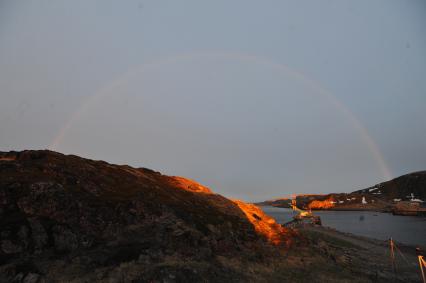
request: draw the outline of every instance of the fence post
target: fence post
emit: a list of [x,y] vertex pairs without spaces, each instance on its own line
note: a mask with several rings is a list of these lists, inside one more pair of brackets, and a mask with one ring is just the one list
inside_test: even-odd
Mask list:
[[426,262],[424,259],[423,252],[419,249],[421,248],[416,248],[416,253],[418,257],[419,265],[422,277],[423,283],[426,283],[426,278],[425,274]]
[[395,259],[394,247],[394,243],[392,237],[391,237],[389,241],[390,243],[390,251],[392,267],[395,274],[395,277],[397,272],[396,266]]

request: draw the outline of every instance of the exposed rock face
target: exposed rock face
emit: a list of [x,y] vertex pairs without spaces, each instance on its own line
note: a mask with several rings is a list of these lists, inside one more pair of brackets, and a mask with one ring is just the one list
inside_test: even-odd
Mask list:
[[238,206],[245,214],[247,218],[250,222],[254,224],[254,227],[257,234],[262,236],[275,245],[279,245],[284,243],[285,239],[287,240],[286,245],[290,244],[288,236],[288,231],[285,229],[272,218],[267,215],[258,207],[254,205],[245,203],[241,201],[233,200]]
[[[114,165],[101,161],[95,161],[48,151],[25,151],[19,152],[0,153],[0,282],[33,282],[79,280],[95,281],[114,280],[114,274],[126,274],[127,278],[116,278],[116,282],[127,281],[199,281],[206,277],[221,280],[232,279],[233,272],[217,272],[225,267],[215,260],[216,256],[239,257],[255,253],[257,257],[270,252],[273,245],[284,246],[289,245],[289,232],[276,223],[256,207],[237,201],[232,201],[214,193],[207,188],[191,180],[180,177],[169,177],[148,169]],[[186,261],[197,262],[193,267],[178,264]]]

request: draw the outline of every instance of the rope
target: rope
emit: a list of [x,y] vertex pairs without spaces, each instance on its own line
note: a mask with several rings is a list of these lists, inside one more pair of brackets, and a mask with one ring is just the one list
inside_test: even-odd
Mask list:
[[[417,264],[410,263],[402,252],[397,246],[394,242],[392,238],[389,239],[390,250],[390,254],[392,266],[394,270],[396,277],[396,267],[394,249],[396,249],[401,256],[408,265],[415,265]],[[423,283],[426,283],[425,268],[426,270],[426,262],[423,256],[419,251],[418,256],[418,261],[420,268]]]
[[411,265],[415,265],[417,264],[410,263],[402,252],[397,246],[394,242],[394,246],[404,260],[407,264],[411,266]]

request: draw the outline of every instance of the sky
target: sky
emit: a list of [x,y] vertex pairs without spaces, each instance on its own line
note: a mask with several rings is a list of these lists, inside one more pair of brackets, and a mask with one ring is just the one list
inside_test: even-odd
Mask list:
[[150,168],[166,174],[189,177],[228,197],[256,201],[303,193],[348,192],[367,187],[403,174],[426,169],[426,2],[422,0],[331,1],[157,1],[0,1],[0,151],[49,148],[61,152],[114,163]]

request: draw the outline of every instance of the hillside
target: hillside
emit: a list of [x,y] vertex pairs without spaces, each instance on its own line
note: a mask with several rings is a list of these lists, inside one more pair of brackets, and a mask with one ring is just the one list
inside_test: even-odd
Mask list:
[[125,281],[150,282],[174,279],[181,282],[210,280],[219,282],[245,278],[250,274],[223,262],[227,259],[256,262],[263,257],[286,249],[290,243],[292,233],[279,225],[255,206],[230,200],[191,180],[180,177],[169,177],[148,169],[114,165],[101,161],[95,161],[49,151],[25,151],[19,152],[0,152],[0,282],[40,282],[44,278],[57,282],[80,280],[88,282],[111,280],[119,276]]
[[[386,182],[380,183],[365,189],[359,190],[349,193],[334,193],[323,195],[298,195],[296,199],[298,207],[306,209],[321,209],[344,210],[370,210],[391,211],[397,203],[405,201],[422,203],[426,202],[426,171],[422,171],[404,175]],[[287,199],[277,199],[258,203],[261,205],[269,205],[286,208],[291,200]]]
[[410,200],[412,197],[426,201],[426,171],[420,171],[404,175],[386,182],[380,183],[374,186],[364,189],[353,192],[355,194],[367,194],[372,195],[390,200],[397,199],[406,200]]

